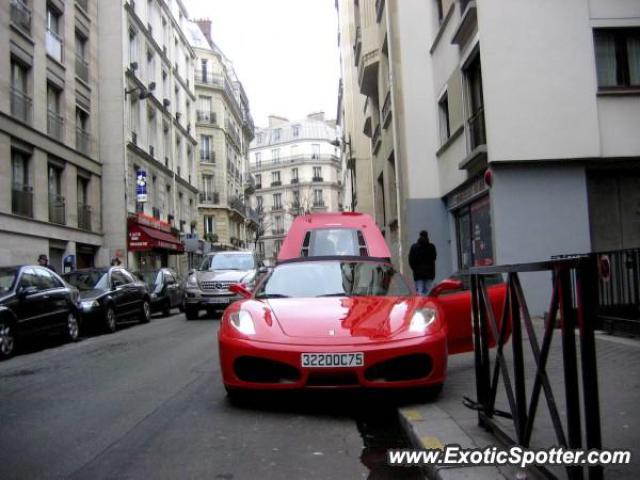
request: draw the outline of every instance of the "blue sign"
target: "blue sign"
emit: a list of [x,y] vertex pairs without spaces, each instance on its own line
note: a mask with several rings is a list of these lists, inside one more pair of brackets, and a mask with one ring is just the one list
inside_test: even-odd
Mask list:
[[148,198],[147,195],[147,176],[146,171],[142,170],[138,170],[136,173],[136,196],[137,202],[141,203],[146,202]]

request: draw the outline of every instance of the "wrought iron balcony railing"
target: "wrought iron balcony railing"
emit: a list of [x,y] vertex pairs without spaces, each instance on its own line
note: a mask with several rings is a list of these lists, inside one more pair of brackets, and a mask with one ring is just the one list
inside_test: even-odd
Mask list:
[[54,111],[48,109],[47,120],[47,131],[50,136],[58,140],[62,141],[64,136],[64,119],[61,115]]
[[29,217],[33,217],[33,186],[14,183],[12,186],[12,213],[18,215]]
[[78,203],[78,228],[83,230],[92,231],[92,210],[90,206],[82,203]]
[[12,87],[10,90],[11,102],[11,114],[16,118],[26,123],[31,123],[32,119],[32,99],[21,91]]
[[86,154],[89,154],[91,149],[91,137],[90,133],[79,127],[76,130],[76,149]]
[[313,176],[312,179],[313,182],[324,182],[323,177],[319,176]]
[[215,152],[210,150],[201,150],[200,153],[200,161],[204,163],[215,163]]
[[210,111],[201,110],[197,110],[196,113],[196,117],[198,122],[201,123],[211,124],[215,124],[217,123],[217,119],[216,112]]
[[64,225],[66,223],[65,206],[65,197],[58,194],[49,194],[49,220],[50,222]]
[[216,205],[220,203],[219,196],[219,192],[207,192],[201,191],[199,194],[199,202],[202,204],[211,204]]

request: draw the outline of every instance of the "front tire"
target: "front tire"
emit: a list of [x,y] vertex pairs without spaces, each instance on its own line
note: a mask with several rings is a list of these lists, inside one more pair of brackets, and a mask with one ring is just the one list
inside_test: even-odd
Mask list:
[[0,320],[0,360],[4,360],[9,358],[13,355],[15,348],[15,338],[13,332],[13,327],[8,321],[4,320]]
[[105,328],[108,333],[114,333],[117,328],[117,322],[115,312],[112,306],[108,306],[105,312]]
[[65,333],[68,340],[75,343],[79,339],[80,327],[77,315],[73,312],[69,312],[67,319],[66,329]]
[[140,322],[143,323],[149,323],[151,315],[151,311],[150,304],[148,299],[144,299],[141,307],[140,318]]
[[185,315],[187,320],[197,320],[199,315],[199,310],[197,307],[187,306],[189,305],[185,306]]

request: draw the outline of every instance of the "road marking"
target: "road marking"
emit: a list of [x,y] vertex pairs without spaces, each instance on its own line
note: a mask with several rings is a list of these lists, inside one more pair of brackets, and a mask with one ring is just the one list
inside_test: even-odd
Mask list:
[[428,449],[438,449],[443,450],[444,448],[444,444],[437,437],[431,436],[426,436],[420,438],[423,448]]

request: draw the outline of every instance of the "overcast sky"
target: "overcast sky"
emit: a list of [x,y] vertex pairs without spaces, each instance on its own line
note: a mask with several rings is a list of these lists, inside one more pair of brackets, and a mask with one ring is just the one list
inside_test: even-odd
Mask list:
[[335,118],[337,107],[337,95],[339,76],[339,54],[337,44],[337,16],[334,0],[183,0],[192,19],[207,18],[212,19],[212,38],[230,59],[249,97],[253,117],[257,126],[266,126],[268,115],[273,114],[287,117],[291,120],[304,118],[309,112],[324,111],[328,119]]

